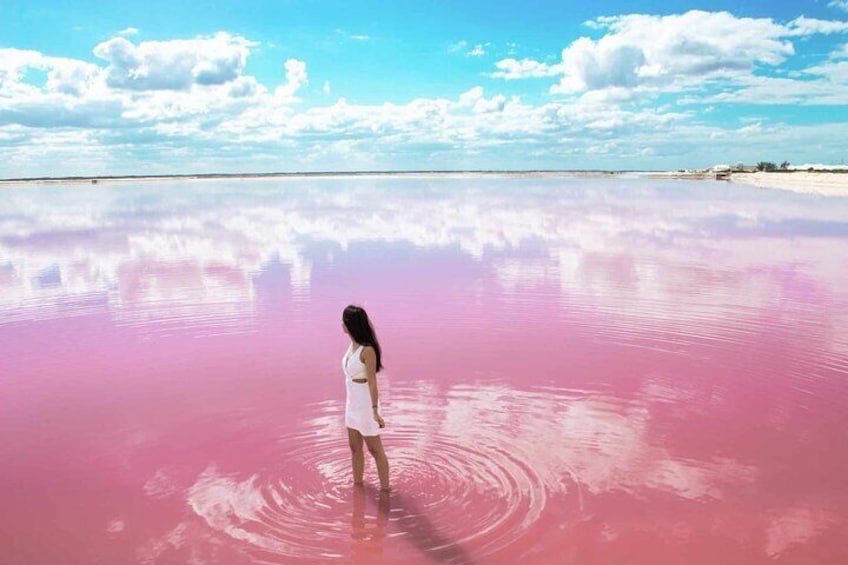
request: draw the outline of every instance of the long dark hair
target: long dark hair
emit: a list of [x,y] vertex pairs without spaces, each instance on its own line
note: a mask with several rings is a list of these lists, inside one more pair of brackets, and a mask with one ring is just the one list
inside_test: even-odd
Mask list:
[[381,360],[381,349],[372,325],[365,310],[359,306],[353,305],[348,305],[343,312],[343,322],[353,340],[362,345],[371,346],[375,350],[376,358],[376,372],[379,372],[383,367]]

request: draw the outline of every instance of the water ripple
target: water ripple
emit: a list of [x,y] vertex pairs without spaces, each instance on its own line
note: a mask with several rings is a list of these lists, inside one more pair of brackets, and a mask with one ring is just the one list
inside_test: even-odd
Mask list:
[[387,380],[383,391],[388,428],[383,438],[391,465],[393,492],[388,498],[378,494],[373,463],[366,454],[366,490],[353,487],[341,403],[332,400],[313,405],[296,430],[279,438],[274,466],[253,471],[248,478],[229,476],[210,466],[188,491],[188,503],[213,532],[239,542],[251,561],[289,562],[366,557],[362,562],[398,562],[418,558],[445,563],[520,562],[533,551],[534,540],[571,527],[593,513],[599,496],[616,493],[646,499],[655,496],[684,502],[717,500],[757,479],[756,468],[717,453],[702,459],[681,456],[655,438],[654,407],[671,403],[682,409],[697,390],[687,390],[680,382],[669,386],[658,376],[630,399],[552,386],[519,389],[504,383],[457,384],[446,389],[424,381],[398,388]]
[[[494,554],[526,536],[536,525],[555,490],[578,512],[581,506],[580,489],[572,473],[553,481],[536,470],[527,452],[515,446],[501,419],[480,419],[472,431],[464,421],[463,412],[478,412],[480,396],[460,387],[439,398],[419,388],[391,394],[391,418],[385,439],[394,487],[374,534],[379,538],[399,538],[407,554],[411,548],[429,558],[448,563],[467,563]],[[357,490],[351,484],[350,452],[342,428],[342,406],[335,401],[315,405],[316,414],[298,432],[279,438],[281,465],[239,481],[210,466],[189,491],[189,504],[208,526],[246,544],[248,550],[305,560],[343,557],[356,553],[358,544],[352,524],[357,520]],[[373,463],[367,455],[366,482],[375,481]],[[369,498],[379,499],[376,489],[368,488]],[[449,532],[442,524],[451,524]]]

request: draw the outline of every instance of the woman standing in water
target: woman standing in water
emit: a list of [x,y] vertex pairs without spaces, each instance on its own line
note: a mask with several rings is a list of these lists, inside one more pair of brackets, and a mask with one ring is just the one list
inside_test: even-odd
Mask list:
[[341,361],[346,381],[346,397],[345,420],[352,457],[354,485],[363,485],[364,463],[363,441],[376,462],[381,489],[385,491],[389,491],[389,466],[380,437],[380,430],[385,427],[385,423],[379,412],[379,398],[376,375],[382,369],[381,350],[372,325],[364,309],[350,304],[343,312],[343,328],[352,341]]

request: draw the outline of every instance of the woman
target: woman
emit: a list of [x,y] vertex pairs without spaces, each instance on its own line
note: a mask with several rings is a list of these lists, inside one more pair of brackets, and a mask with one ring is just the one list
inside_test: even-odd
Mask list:
[[342,360],[342,364],[346,382],[346,399],[345,420],[352,457],[354,485],[363,485],[364,462],[363,441],[374,458],[382,491],[389,491],[389,466],[379,434],[385,423],[379,412],[379,398],[376,375],[382,369],[381,350],[372,326],[364,309],[350,304],[343,312],[343,328],[350,338],[351,343]]

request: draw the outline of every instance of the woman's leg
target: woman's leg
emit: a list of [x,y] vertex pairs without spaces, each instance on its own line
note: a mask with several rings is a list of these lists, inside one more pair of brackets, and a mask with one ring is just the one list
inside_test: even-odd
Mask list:
[[363,437],[359,431],[347,427],[349,444],[351,451],[352,464],[354,481],[354,485],[363,485],[364,464]]
[[377,468],[381,489],[385,491],[389,491],[389,465],[381,440],[381,436],[365,436],[364,439],[369,451],[374,458]]

